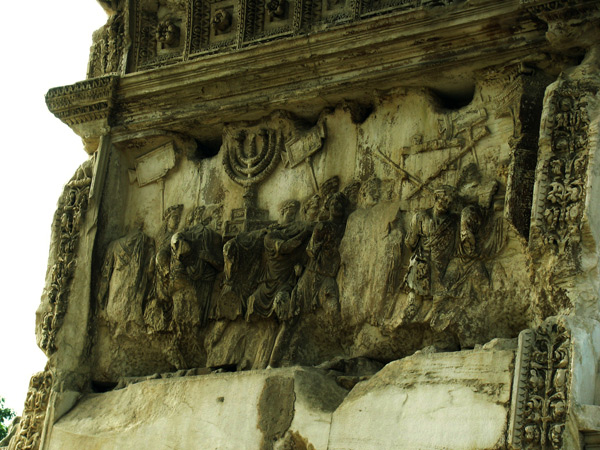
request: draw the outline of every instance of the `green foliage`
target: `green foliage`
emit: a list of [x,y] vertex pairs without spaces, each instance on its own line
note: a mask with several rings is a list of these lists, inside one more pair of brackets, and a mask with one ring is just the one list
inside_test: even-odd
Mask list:
[[12,409],[4,407],[4,398],[0,397],[0,442],[6,436],[8,432],[8,428],[7,424],[16,414]]

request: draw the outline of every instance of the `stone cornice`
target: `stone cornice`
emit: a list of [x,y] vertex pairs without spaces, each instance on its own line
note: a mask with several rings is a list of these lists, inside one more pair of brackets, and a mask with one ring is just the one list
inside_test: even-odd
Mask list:
[[[416,13],[373,18],[359,23],[306,36],[301,36],[244,49],[233,53],[211,55],[199,60],[123,76],[118,93],[118,108],[115,115],[115,131],[150,129],[158,124],[169,129],[187,121],[198,121],[196,130],[201,137],[202,130],[229,121],[251,119],[279,108],[290,109],[301,115],[315,115],[323,108],[348,97],[348,92],[353,92],[357,100],[368,96],[377,90],[410,85],[429,85],[435,87],[439,72],[464,71],[465,67],[476,69],[489,65],[491,54],[495,62],[522,59],[544,47],[544,26],[523,12],[515,2],[488,3],[478,7],[457,8],[444,14],[432,15],[423,11]],[[457,79],[457,84],[473,82]]]
[[45,98],[48,109],[58,118],[69,126],[77,125],[88,122],[98,120],[108,120],[111,108],[114,102],[113,99],[118,80],[118,76],[107,76],[75,83],[77,84],[61,87],[53,88],[48,91]]
[[[314,117],[325,107],[346,99],[358,100],[372,98],[374,92],[403,86],[426,86],[441,89],[461,89],[474,83],[466,74],[490,65],[529,60],[535,54],[548,50],[545,38],[546,24],[529,12],[534,2],[502,1],[467,2],[446,8],[398,13],[376,17],[306,35],[291,37],[226,53],[206,55],[199,59],[126,75],[120,78],[110,119],[113,134],[130,134],[158,128],[186,133],[202,139],[218,137],[223,122],[255,119],[274,110],[283,108],[305,117]],[[455,86],[438,85],[440,79],[453,79],[454,73]],[[58,110],[50,108],[56,115],[71,126]]]
[[111,75],[87,80],[71,85],[49,89],[45,97],[47,107],[52,113],[86,141],[90,141],[86,146],[86,151],[91,152],[95,151],[95,144],[100,136],[107,133],[109,129],[114,105],[114,99],[119,80],[118,76]]

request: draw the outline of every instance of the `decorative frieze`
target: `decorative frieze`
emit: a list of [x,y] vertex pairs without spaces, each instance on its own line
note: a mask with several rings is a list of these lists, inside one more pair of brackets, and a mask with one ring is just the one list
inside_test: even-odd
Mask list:
[[[136,0],[133,6],[135,23],[133,41],[133,64],[129,71],[144,70],[217,52],[230,51],[269,40],[317,32],[325,27],[341,25],[362,20],[375,15],[395,13],[409,13],[445,7],[463,2],[460,0],[379,0],[373,1],[355,0],[190,0],[185,14],[173,11],[171,15],[178,17],[171,22],[173,29],[178,28],[185,43],[175,45],[175,30],[172,34],[173,43],[168,46],[170,51],[165,51],[165,43],[156,36],[163,36],[164,22],[159,21],[160,8],[150,7],[145,0]],[[96,53],[92,55],[95,67],[97,58]],[[91,71],[92,76],[99,72]]]

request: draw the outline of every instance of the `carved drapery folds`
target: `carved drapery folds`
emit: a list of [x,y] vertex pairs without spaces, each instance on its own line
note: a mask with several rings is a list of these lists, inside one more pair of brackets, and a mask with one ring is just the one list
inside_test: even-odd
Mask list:
[[154,264],[154,246],[149,237],[145,235],[142,231],[138,230],[114,241],[109,245],[101,271],[101,275],[98,288],[98,302],[101,310],[105,312],[107,320],[111,325],[112,331],[116,336],[126,332],[133,326],[140,326],[143,322],[143,307],[151,287]]
[[563,436],[570,407],[570,390],[572,365],[571,358],[572,351],[570,333],[564,326],[555,320],[550,320],[536,329],[529,329],[522,332],[519,338],[519,351],[516,364],[509,438],[513,448],[527,450],[557,450],[563,448]]
[[[390,309],[387,315],[392,326],[405,325],[409,323],[427,321],[434,329],[443,330],[459,316],[460,303],[481,301],[491,284],[489,264],[505,246],[504,226],[501,218],[495,217],[491,205],[491,199],[498,188],[497,182],[481,179],[481,175],[473,164],[464,169],[457,187],[442,185],[434,190],[434,206],[430,209],[413,213],[406,226],[405,246],[410,259],[404,273],[403,287],[408,293],[407,303],[401,312],[396,309],[394,318]],[[478,189],[473,190],[473,183],[477,179]]]

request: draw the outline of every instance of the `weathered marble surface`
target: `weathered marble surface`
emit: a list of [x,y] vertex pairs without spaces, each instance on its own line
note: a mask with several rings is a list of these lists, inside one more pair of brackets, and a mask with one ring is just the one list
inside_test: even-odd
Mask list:
[[[597,1],[506,0],[272,1],[101,0],[109,22],[94,34],[87,80],[47,92],[47,107],[82,138],[90,158],[65,186],[54,220],[46,283],[37,315],[36,335],[49,360],[45,371],[33,377],[24,415],[9,450],[82,447],[69,439],[89,439],[108,448],[135,446],[150,434],[152,445],[198,445],[191,419],[182,414],[189,394],[202,404],[192,414],[227,409],[216,431],[197,427],[208,448],[236,446],[229,430],[239,428],[248,448],[444,448],[577,449],[592,442],[600,427],[592,417],[600,402],[599,188],[600,100],[600,8]],[[97,421],[98,412],[115,407],[116,436]],[[180,377],[131,384],[158,373]],[[210,400],[219,389],[228,390],[223,403]],[[132,405],[145,423],[133,428]],[[173,417],[160,409],[168,398]],[[325,392],[306,381],[319,379]],[[226,401],[239,392],[239,405]]]
[[145,448],[149,450],[170,448],[185,449],[284,449],[296,442],[305,443],[303,448],[327,449],[331,416],[346,394],[346,390],[338,386],[333,379],[314,369],[292,368],[256,372],[227,373],[147,380],[105,394],[91,394],[83,398],[76,407],[56,423],[49,438],[48,449],[85,449]]
[[503,448],[505,444],[505,436],[515,351],[507,350],[479,350],[437,354],[418,354],[389,364],[369,380],[359,384],[353,389],[333,415],[329,446],[329,450],[354,449],[421,449],[450,448],[455,450]]
[[53,427],[48,449],[93,448],[97,449],[142,447],[150,449],[176,448],[263,449],[269,448],[360,449],[427,448],[479,449],[500,448],[504,441],[514,358],[514,341],[501,350],[495,349],[437,354],[423,353],[389,364],[369,380],[359,383],[349,394],[322,370],[296,368],[216,374],[147,380],[111,392],[86,396]]

